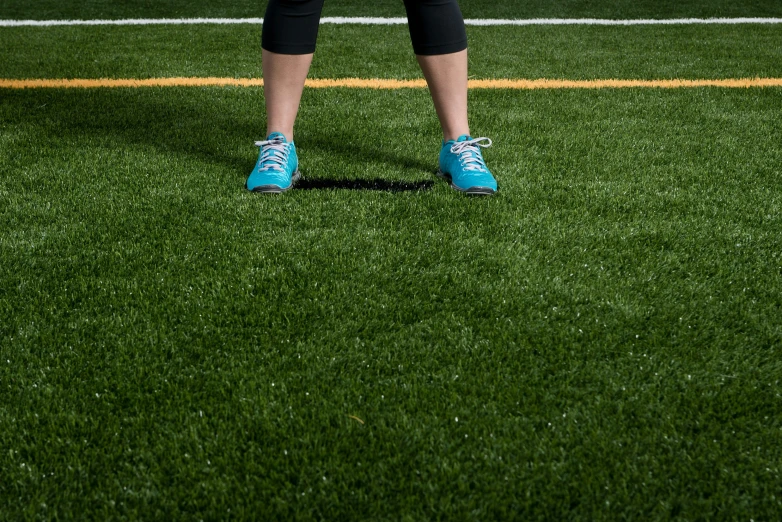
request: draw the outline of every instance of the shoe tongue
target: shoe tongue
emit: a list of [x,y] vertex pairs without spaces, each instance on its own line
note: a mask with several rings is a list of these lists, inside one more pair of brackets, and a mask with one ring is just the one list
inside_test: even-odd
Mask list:
[[287,141],[283,133],[277,132],[272,132],[267,138],[267,140],[273,140],[278,138],[282,138],[283,142],[287,143]]
[[459,136],[456,141],[457,143],[471,140],[473,138],[469,135],[465,134],[460,136]]

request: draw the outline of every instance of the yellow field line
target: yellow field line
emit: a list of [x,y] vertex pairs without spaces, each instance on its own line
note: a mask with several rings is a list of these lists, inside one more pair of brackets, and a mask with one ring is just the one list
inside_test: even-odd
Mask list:
[[[610,79],[582,80],[526,79],[486,79],[469,81],[469,88],[474,89],[589,89],[612,88],[683,88],[706,87],[737,88],[764,87],[782,87],[782,78],[739,78],[735,79],[693,79],[632,80]],[[44,88],[127,88],[150,87],[188,87],[219,86],[258,87],[263,85],[263,80],[258,78],[182,77],[134,79],[0,79],[0,88],[17,89]],[[421,88],[427,86],[423,79],[406,80],[345,78],[346,79],[308,79],[306,85],[311,88],[359,88],[382,89]]]

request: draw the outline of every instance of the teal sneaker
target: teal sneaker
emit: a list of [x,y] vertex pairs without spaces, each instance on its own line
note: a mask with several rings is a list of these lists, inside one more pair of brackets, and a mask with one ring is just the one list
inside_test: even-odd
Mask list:
[[256,142],[255,145],[261,148],[257,162],[246,182],[246,188],[251,191],[265,193],[281,193],[290,189],[302,177],[298,169],[298,160],[294,143],[288,143],[282,133],[275,132],[269,135],[265,141]]
[[451,140],[443,143],[439,157],[439,169],[437,175],[447,180],[454,189],[470,194],[479,195],[488,195],[495,194],[497,190],[497,182],[486,166],[480,149],[490,147],[492,143],[491,139],[483,137],[474,139],[468,135],[462,135],[456,140]]

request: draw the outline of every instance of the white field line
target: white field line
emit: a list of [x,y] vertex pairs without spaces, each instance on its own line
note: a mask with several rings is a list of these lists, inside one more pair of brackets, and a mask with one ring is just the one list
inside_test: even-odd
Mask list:
[[[466,19],[465,24],[471,26],[518,26],[541,25],[592,25],[615,26],[652,25],[734,24],[782,24],[782,18],[693,18],[671,19],[635,19],[621,20],[584,18],[576,19],[542,19]],[[0,20],[0,27],[36,27],[94,25],[182,25],[205,24],[225,25],[238,24],[263,24],[263,18],[184,18],[182,19],[163,19],[73,20]],[[320,24],[334,24],[345,25],[349,24],[368,25],[398,25],[408,23],[406,18],[339,17],[338,17],[323,17]]]

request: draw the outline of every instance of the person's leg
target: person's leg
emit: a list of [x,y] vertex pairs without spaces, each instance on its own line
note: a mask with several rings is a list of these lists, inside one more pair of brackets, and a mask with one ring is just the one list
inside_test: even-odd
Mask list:
[[448,180],[453,188],[469,194],[494,194],[497,190],[497,183],[483,160],[481,149],[492,145],[489,138],[471,138],[467,115],[467,94],[468,90],[467,73],[467,40],[463,19],[456,0],[403,0],[408,14],[409,27],[414,50],[429,87],[443,132],[443,141],[439,157],[438,175]]
[[267,130],[266,139],[255,143],[260,149],[258,159],[245,184],[249,191],[265,193],[279,193],[289,190],[301,176],[298,167],[298,158],[293,140],[293,128],[303,91],[306,78],[315,48],[320,16],[324,0],[270,0],[265,14],[262,41],[262,51],[265,101],[267,112]]
[[282,134],[291,143],[295,137],[293,129],[300,103],[306,79],[313,56],[313,54],[291,55],[274,53],[265,49],[262,52],[265,102],[267,115],[267,137],[276,131]]
[[267,111],[267,135],[276,132],[282,133],[288,141],[293,141],[293,127],[299,107],[306,79],[315,49],[320,18],[324,0],[270,0],[264,18],[262,41],[262,59],[265,103]]
[[444,141],[455,140],[460,136],[470,134],[468,120],[467,97],[467,49],[454,53],[439,55],[417,55],[418,62],[426,79],[443,132]]
[[452,140],[469,133],[467,110],[467,38],[462,15],[456,0],[404,0],[413,48],[427,82],[443,132],[445,141]]

